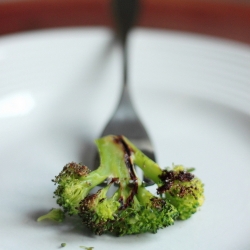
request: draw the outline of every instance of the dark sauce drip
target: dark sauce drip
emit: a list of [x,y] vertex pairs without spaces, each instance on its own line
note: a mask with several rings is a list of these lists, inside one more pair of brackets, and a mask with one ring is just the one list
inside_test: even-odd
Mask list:
[[121,206],[120,205],[121,210],[124,206],[124,204],[123,197],[120,197],[118,201],[119,202]]
[[117,177],[114,178],[113,177],[109,184],[115,183],[118,184],[119,182],[119,178]]
[[131,160],[131,153],[132,151],[124,140],[123,137],[124,136],[116,136],[114,139],[115,142],[121,144],[124,152],[124,161],[127,168],[129,172],[131,181],[132,181],[130,185],[131,185],[132,189],[131,192],[126,201],[126,203],[121,202],[121,200],[119,200],[121,204],[121,209],[124,209],[129,206],[131,202],[132,202],[135,195],[138,191],[138,183],[133,164]]

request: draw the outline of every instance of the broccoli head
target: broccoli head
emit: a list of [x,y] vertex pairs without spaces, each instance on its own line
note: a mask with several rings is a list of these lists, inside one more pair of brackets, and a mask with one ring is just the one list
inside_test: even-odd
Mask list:
[[126,138],[125,139],[131,149],[134,153],[134,163],[141,168],[145,176],[149,179],[153,180],[157,185],[157,193],[164,199],[168,202],[176,207],[179,213],[178,219],[184,220],[190,218],[192,214],[194,214],[204,202],[204,185],[201,180],[191,173],[194,169],[185,168],[181,165],[174,166],[171,168],[161,169],[158,164],[154,162],[145,155],[134,145]]
[[81,200],[87,196],[92,188],[101,183],[106,177],[98,176],[93,174],[94,172],[90,173],[90,170],[84,165],[80,164],[72,163],[67,164],[59,174],[59,175],[55,177],[52,181],[56,184],[58,184],[58,186],[54,193],[57,198],[57,203],[63,207],[64,211],[70,215],[73,215],[78,213],[77,209],[79,204]]
[[[60,173],[53,180],[57,187],[54,193],[57,198],[57,203],[63,208],[64,212],[70,215],[78,214],[85,225],[98,235],[105,233],[112,233],[119,235],[135,234],[149,232],[156,233],[158,229],[164,228],[173,224],[176,219],[187,219],[193,214],[202,203],[204,198],[203,193],[203,185],[201,181],[188,171],[181,166],[177,166],[170,170],[160,168],[158,164],[150,159],[144,154],[124,136],[118,136],[110,135],[99,139],[96,142],[100,156],[100,165],[96,170],[92,171],[82,164],[78,164],[73,162],[66,165]],[[154,194],[148,191],[143,182],[138,176],[134,166],[137,166],[141,168],[145,176],[155,182],[156,186],[156,193]],[[93,187],[101,186],[97,192],[93,193]]]
[[[130,203],[126,204],[120,203],[123,199],[120,187],[109,199],[107,196],[107,191],[110,187],[108,186],[101,189],[96,193],[89,196],[82,200],[79,207],[79,215],[87,226],[94,232],[99,235],[107,232],[114,233],[119,236],[123,235],[136,234],[147,232],[156,233],[158,229],[169,226],[173,224],[178,215],[178,211],[175,207],[164,200],[153,195],[142,186],[139,187],[137,192]],[[126,193],[130,193],[128,189]]]
[[163,170],[162,174],[159,176],[163,183],[157,190],[158,194],[162,195],[165,199],[176,207],[179,213],[178,219],[184,220],[190,218],[192,214],[194,214],[197,210],[203,203],[204,199],[204,186],[200,179],[191,174],[189,169],[185,169],[182,165],[176,165],[178,166],[173,166],[172,170],[170,169]]

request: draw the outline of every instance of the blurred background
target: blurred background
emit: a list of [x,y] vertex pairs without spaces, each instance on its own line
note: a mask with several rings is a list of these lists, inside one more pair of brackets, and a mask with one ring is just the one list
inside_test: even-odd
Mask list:
[[[250,41],[250,34],[249,30],[250,22],[250,0],[141,0],[141,15],[138,25],[144,27],[161,28],[207,34],[232,39],[249,43]],[[112,21],[110,15],[110,0],[74,0],[70,1],[64,0],[0,0],[0,35],[23,31],[47,28],[77,26],[112,26]]]

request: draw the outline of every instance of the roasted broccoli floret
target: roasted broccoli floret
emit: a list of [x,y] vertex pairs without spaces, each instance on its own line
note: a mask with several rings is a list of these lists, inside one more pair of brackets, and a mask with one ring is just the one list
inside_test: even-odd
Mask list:
[[204,186],[200,179],[191,174],[189,169],[185,169],[182,165],[172,166],[172,169],[165,169],[159,177],[160,177],[164,184],[160,186],[157,190],[158,194],[159,194],[176,207],[179,213],[178,219],[184,220],[190,218],[204,202]]
[[103,182],[106,178],[106,176],[99,175],[94,172],[90,172],[87,166],[81,164],[77,164],[72,162],[66,165],[60,173],[55,179],[51,180],[56,184],[58,184],[58,186],[54,193],[57,198],[57,203],[63,207],[65,213],[68,213],[69,215],[73,215],[78,213],[78,207],[81,200],[87,196],[92,188]]
[[[57,187],[54,193],[57,198],[57,203],[63,208],[64,212],[70,215],[78,214],[85,225],[98,235],[105,233],[113,233],[119,235],[135,234],[147,232],[156,233],[158,229],[172,225],[177,218],[182,219],[187,219],[193,214],[202,203],[203,199],[203,185],[200,180],[181,166],[174,167],[172,170],[165,169],[161,169],[158,164],[151,160],[144,154],[124,136],[117,136],[111,135],[96,140],[100,156],[100,167],[91,172],[86,166],[72,162],[66,165],[58,176],[53,180]],[[135,171],[135,166],[140,167],[146,177],[152,180],[156,183],[156,195],[149,192]],[[91,193],[92,188],[105,183],[105,187],[100,187],[96,193]]]
[[178,219],[184,220],[190,218],[192,214],[194,214],[203,203],[204,201],[204,185],[201,180],[196,177],[191,173],[194,169],[185,168],[181,165],[172,166],[172,168],[161,169],[158,164],[154,162],[146,156],[134,145],[126,138],[124,139],[134,153],[134,164],[138,166],[142,169],[145,176],[149,179],[153,180],[157,185],[157,194],[168,202],[176,207],[179,213]]

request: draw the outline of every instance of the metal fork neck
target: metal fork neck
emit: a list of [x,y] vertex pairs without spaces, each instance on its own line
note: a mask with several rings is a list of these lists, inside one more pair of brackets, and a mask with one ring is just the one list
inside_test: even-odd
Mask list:
[[122,68],[123,72],[123,87],[124,89],[126,85],[127,87],[128,79],[128,56],[127,41],[125,41],[121,44],[122,53],[122,57],[123,63],[122,61],[123,70]]

